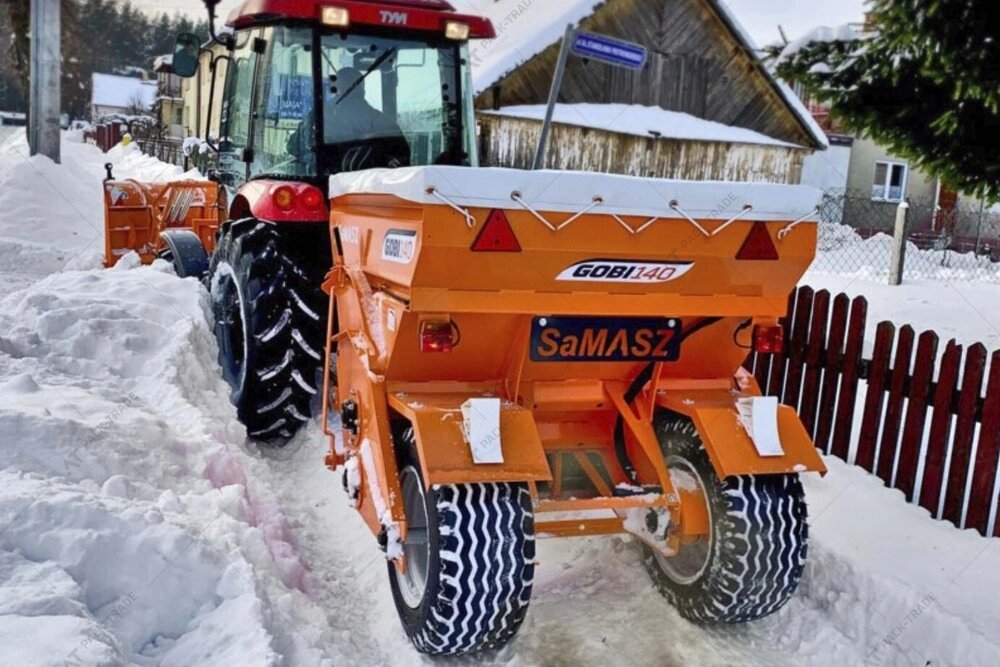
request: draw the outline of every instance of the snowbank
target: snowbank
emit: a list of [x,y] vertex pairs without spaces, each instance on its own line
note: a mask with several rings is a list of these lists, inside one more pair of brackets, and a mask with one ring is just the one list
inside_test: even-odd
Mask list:
[[180,167],[163,163],[142,153],[135,145],[115,147],[105,155],[81,142],[79,132],[63,133],[62,164],[58,166],[42,156],[30,157],[24,128],[5,128],[5,133],[0,135],[0,280],[7,288],[24,287],[35,279],[68,269],[87,269],[101,266],[103,254],[103,202],[100,192],[100,183],[105,177],[104,163],[114,163],[114,177],[147,180],[174,180],[187,177],[201,178],[196,172],[184,173]]
[[[385,559],[322,459],[327,441],[315,423],[284,450],[264,453],[247,444],[218,372],[205,290],[194,280],[179,280],[164,263],[133,269],[127,256],[114,271],[81,266],[54,274],[27,262],[0,275],[0,440],[0,664],[5,665],[244,665],[421,664],[399,627],[389,592]],[[628,538],[604,537],[540,541],[533,603],[521,634],[508,648],[482,662],[509,665],[568,664],[827,665],[1000,664],[1000,608],[993,599],[1000,588],[1000,543],[935,521],[875,478],[834,459],[827,478],[806,478],[812,537],[808,565],[800,590],[781,613],[752,625],[702,628],[683,621],[653,588],[640,563],[640,551]],[[40,228],[39,257],[55,257],[80,243],[73,235],[86,229],[72,206],[61,207],[56,191],[65,187],[80,208],[100,199],[100,164],[107,158],[91,147],[68,144],[60,168],[41,160],[0,161],[0,195],[9,196],[10,174],[37,167],[54,181],[32,180],[29,185],[52,199],[49,218],[0,207],[0,237],[16,248],[28,247],[23,225]],[[152,173],[159,167],[124,148],[109,154],[120,172]]]

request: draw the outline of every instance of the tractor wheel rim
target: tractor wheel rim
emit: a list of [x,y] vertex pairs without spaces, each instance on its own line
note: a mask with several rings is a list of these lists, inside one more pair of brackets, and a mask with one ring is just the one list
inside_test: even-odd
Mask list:
[[659,552],[654,552],[658,567],[672,580],[683,585],[688,585],[699,579],[706,571],[711,560],[712,550],[714,545],[712,508],[703,481],[692,464],[684,458],[676,457],[668,457],[667,463],[670,470],[682,471],[694,478],[708,510],[709,526],[708,534],[700,537],[694,542],[680,546],[677,555],[670,557],[665,556]]
[[244,329],[242,296],[239,287],[230,269],[220,276],[218,288],[220,292],[217,324],[220,328],[220,342],[224,348],[224,356],[227,361],[225,371],[234,387],[241,388],[244,382],[247,352],[247,343]]
[[405,602],[412,610],[418,608],[423,601],[426,592],[430,545],[429,546],[428,523],[424,487],[419,475],[414,467],[408,466],[401,472],[401,482],[404,504],[404,512],[407,523],[407,539],[403,545],[403,551],[406,561],[406,571],[401,573],[398,568],[394,568],[400,591]]

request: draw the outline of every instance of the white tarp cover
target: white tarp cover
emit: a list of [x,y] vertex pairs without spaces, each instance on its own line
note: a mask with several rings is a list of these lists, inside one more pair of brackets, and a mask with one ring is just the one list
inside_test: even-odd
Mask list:
[[810,186],[756,183],[669,180],[589,172],[583,172],[442,166],[425,166],[397,169],[376,169],[331,176],[329,195],[333,198],[348,194],[388,194],[414,203],[439,205],[443,203],[432,191],[461,206],[514,209],[521,207],[511,196],[518,192],[522,201],[536,210],[575,213],[592,205],[596,196],[604,201],[591,211],[596,213],[674,218],[684,217],[670,208],[671,201],[693,218],[726,220],[739,214],[747,204],[753,208],[740,219],[753,220],[797,220],[814,212],[822,196],[821,191]]

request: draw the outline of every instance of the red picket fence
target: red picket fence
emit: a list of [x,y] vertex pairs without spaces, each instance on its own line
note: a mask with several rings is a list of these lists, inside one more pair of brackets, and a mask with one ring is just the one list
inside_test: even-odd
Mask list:
[[122,124],[117,122],[99,124],[84,133],[84,140],[89,143],[93,143],[105,153],[121,141],[124,132],[124,128]]
[[940,337],[930,330],[917,336],[913,328],[882,321],[877,327],[871,359],[863,355],[868,305],[864,297],[835,296],[803,286],[789,298],[789,316],[785,318],[786,348],[784,355],[751,355],[747,365],[764,392],[797,409],[820,450],[853,463],[880,477],[887,485],[902,490],[908,499],[929,510],[933,516],[987,535],[1000,536],[1000,521],[990,525],[1000,458],[1000,351],[993,352],[986,385],[987,349],[980,343],[966,349],[950,340],[939,358]]

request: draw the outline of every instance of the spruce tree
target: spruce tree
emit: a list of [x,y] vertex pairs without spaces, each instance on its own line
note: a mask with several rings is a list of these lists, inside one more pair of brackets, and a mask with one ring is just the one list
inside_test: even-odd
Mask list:
[[866,29],[856,32],[836,31],[836,38],[792,44],[775,61],[780,77],[802,84],[808,92],[830,104],[832,113],[853,130],[862,133],[956,189],[995,202],[1000,201],[1000,22],[996,19],[995,0],[872,0]]

